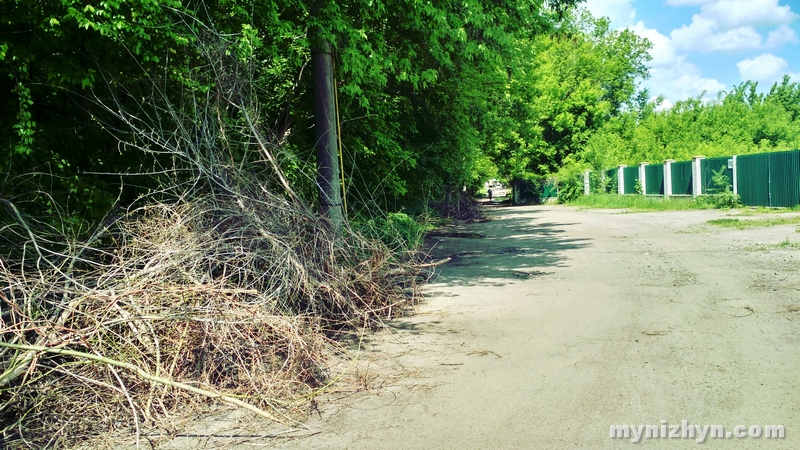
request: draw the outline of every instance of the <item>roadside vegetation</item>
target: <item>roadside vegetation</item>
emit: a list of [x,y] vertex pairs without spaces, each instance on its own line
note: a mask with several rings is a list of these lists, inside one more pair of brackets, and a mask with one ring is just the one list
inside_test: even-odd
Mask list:
[[665,199],[662,197],[650,197],[639,195],[595,194],[581,195],[566,205],[583,208],[604,209],[621,209],[644,212],[649,211],[683,210],[702,209],[708,209],[709,206],[700,202],[697,202],[690,198],[677,198]]
[[729,209],[739,207],[738,202],[730,196],[724,194],[704,196],[694,199],[687,197],[675,197],[667,199],[663,197],[636,195],[624,195],[596,193],[597,194],[582,195],[565,204],[582,208],[607,209],[621,209],[644,212],[649,211],[684,210],[711,209]]
[[715,219],[707,222],[709,224],[721,227],[730,228],[742,229],[762,227],[770,227],[774,226],[800,224],[800,217],[771,217],[769,218],[750,218],[746,219],[730,218]]

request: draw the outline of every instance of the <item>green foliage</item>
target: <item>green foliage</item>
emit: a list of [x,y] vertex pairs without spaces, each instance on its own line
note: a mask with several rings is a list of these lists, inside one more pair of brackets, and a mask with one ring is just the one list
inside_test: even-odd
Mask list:
[[720,193],[698,197],[696,200],[699,204],[707,205],[712,208],[721,209],[730,209],[740,207],[741,203],[739,196],[735,195],[731,192]]
[[393,213],[389,213],[384,217],[364,219],[357,219],[352,222],[353,228],[367,236],[381,241],[391,248],[396,250],[417,249],[422,243],[427,227],[426,223],[417,221],[412,217],[402,212],[397,212]]
[[[268,145],[281,148],[279,163],[297,190],[312,202],[316,196],[311,108],[313,101],[308,65],[311,29],[317,29],[334,47],[348,203],[355,212],[423,210],[428,201],[439,200],[463,189],[475,190],[487,176],[495,177],[504,170],[493,162],[493,145],[516,133],[529,155],[520,158],[535,165],[545,137],[533,138],[501,123],[508,107],[527,109],[536,103],[531,95],[496,105],[513,87],[506,70],[551,44],[536,37],[548,35],[579,0],[496,2],[469,0],[459,3],[401,1],[315,2],[322,13],[311,15],[310,3],[293,0],[243,2],[239,0],[192,1],[122,0],[95,2],[60,0],[49,2],[0,2],[0,105],[0,129],[14,137],[8,148],[15,161],[0,163],[13,177],[32,172],[50,173],[53,200],[64,205],[70,195],[71,214],[98,221],[116,199],[120,173],[156,172],[162,165],[157,156],[132,152],[111,137],[125,134],[98,102],[164,120],[163,131],[175,128],[158,110],[141,101],[151,95],[155,81],[164,95],[191,109],[191,104],[233,89],[259,101],[259,124],[270,138]],[[613,95],[592,106],[597,98],[590,83],[583,82],[576,93],[589,108],[561,110],[555,127],[567,129],[592,120],[590,110],[614,110]],[[218,55],[217,61],[238,60],[246,67],[248,83],[214,80],[203,57],[207,54]],[[124,205],[159,185],[156,178],[125,179],[120,199]],[[560,58],[554,56],[530,66],[542,77]],[[217,32],[229,38],[225,45],[213,43],[207,38]],[[525,79],[523,65],[514,77],[533,87],[534,79]],[[230,145],[234,158],[250,149]],[[577,75],[586,58],[568,66]],[[19,182],[13,190],[24,193],[32,187]],[[560,86],[548,98],[564,94],[569,87]],[[219,120],[240,120],[227,110]],[[188,99],[180,87],[188,87],[197,97]],[[603,80],[610,87],[616,75],[609,73]],[[514,116],[522,122],[524,110]],[[94,187],[89,196],[83,186]]]
[[31,92],[29,88],[20,83],[18,83],[14,91],[18,95],[19,101],[19,109],[16,116],[16,122],[12,127],[15,131],[17,135],[17,142],[14,147],[15,152],[19,154],[28,155],[32,154],[32,147],[34,143],[34,136],[36,124],[31,112],[31,108],[34,104],[31,98]]
[[[553,33],[519,41],[520,56],[502,81],[506,87],[493,102],[494,107],[490,111],[493,128],[488,140],[490,152],[495,158],[502,176],[523,179],[532,174],[544,175],[558,172],[562,166],[570,164],[590,143],[593,136],[611,120],[624,112],[636,99],[637,81],[647,76],[648,42],[629,31],[612,30],[606,20],[594,19],[585,12],[579,15],[573,14]],[[594,142],[594,152],[599,156],[601,143]],[[603,151],[608,148],[608,142],[603,142]],[[586,162],[592,159],[583,157],[581,161]]]
[[607,179],[607,183],[604,189],[601,190],[601,193],[613,193],[615,194],[619,192],[619,185],[618,174],[614,172],[614,175]]
[[634,193],[638,195],[642,195],[643,193],[643,188],[641,182],[641,180],[637,179],[634,185]]

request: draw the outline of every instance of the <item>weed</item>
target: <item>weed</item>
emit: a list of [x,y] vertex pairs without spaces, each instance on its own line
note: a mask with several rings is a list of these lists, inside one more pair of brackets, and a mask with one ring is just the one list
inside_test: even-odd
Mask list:
[[377,239],[381,241],[391,248],[396,249],[417,249],[422,242],[424,234],[428,229],[426,222],[420,222],[403,212],[396,212],[394,213],[389,213],[384,217],[379,217],[361,221],[354,221],[353,227],[367,236]]
[[800,216],[795,217],[776,217],[752,219],[744,219],[730,218],[716,219],[708,221],[707,224],[723,227],[742,229],[761,227],[768,227],[781,225],[800,224]]
[[725,168],[723,165],[718,171],[714,171],[711,180],[712,185],[709,189],[709,195],[697,198],[697,202],[704,203],[713,208],[724,209],[730,209],[739,207],[741,203],[739,195],[733,193],[732,186],[728,177],[725,173]]
[[786,239],[778,243],[774,244],[761,244],[753,246],[748,248],[750,250],[759,251],[782,250],[800,250],[800,242],[791,242],[788,237]]

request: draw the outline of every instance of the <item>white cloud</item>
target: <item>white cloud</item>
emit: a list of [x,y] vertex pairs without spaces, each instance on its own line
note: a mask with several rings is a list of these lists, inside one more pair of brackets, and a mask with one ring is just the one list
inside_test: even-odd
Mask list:
[[649,89],[653,95],[662,95],[671,103],[691,97],[696,97],[704,92],[708,94],[706,99],[713,99],[719,91],[726,89],[726,85],[715,79],[703,77],[698,67],[688,62],[685,56],[678,56],[671,66],[655,68],[651,69],[651,77],[642,84]]
[[770,32],[765,47],[768,48],[778,48],[788,44],[796,44],[800,43],[800,40],[793,29],[786,25],[781,25],[781,26]]
[[[743,51],[750,58],[741,60],[737,65],[742,80],[759,81],[759,86],[767,86],[781,79],[786,72],[795,81],[800,80],[800,73],[789,72],[789,62],[774,55],[787,46],[800,44],[800,38],[790,25],[800,18],[789,6],[782,6],[778,3],[792,4],[796,1],[778,0],[664,0],[665,5],[682,7],[696,12],[689,23],[666,34],[649,27],[641,21],[636,22],[635,0],[587,0],[585,5],[593,15],[609,17],[614,28],[627,28],[652,42],[649,80],[643,81],[643,87],[648,88],[653,96],[663,95],[665,99],[662,108],[668,107],[678,101],[706,93],[705,100],[715,99],[719,91],[728,89],[725,83],[705,75],[698,66],[689,62],[689,55],[695,52],[707,54],[719,53],[734,54]],[[736,83],[733,79],[725,78],[726,83]]]
[[720,0],[702,5],[700,16],[713,20],[724,30],[751,26],[768,26],[785,25],[790,23],[798,17],[789,6],[778,6],[778,0]]
[[726,86],[715,79],[703,77],[701,70],[696,66],[688,62],[686,54],[677,54],[675,42],[670,36],[666,36],[654,29],[647,28],[641,21],[628,28],[639,36],[647,38],[653,45],[650,53],[652,57],[650,64],[650,79],[643,81],[643,87],[648,88],[653,96],[663,95],[665,100],[660,108],[668,108],[677,101],[692,97],[696,97],[704,92],[708,93],[707,99],[713,99],[720,90],[725,90]]
[[788,64],[786,60],[772,54],[766,53],[753,58],[747,58],[737,63],[737,65],[742,81],[752,80],[766,85],[770,85],[781,78],[786,71]]
[[[723,51],[730,52],[761,49],[766,46],[775,47],[796,42],[798,36],[787,26],[799,16],[792,12],[789,6],[778,6],[778,0],[717,0],[702,4],[700,13],[693,16],[690,24],[674,30],[670,34],[676,48],[692,51],[708,52]],[[771,31],[766,43],[762,35],[754,29],[761,26],[777,26],[778,28]],[[676,4],[675,0],[669,4]]]
[[628,28],[639,36],[646,38],[651,42],[652,46],[650,53],[652,59],[650,62],[650,67],[661,67],[668,66],[675,63],[676,59],[676,54],[669,37],[662,34],[656,30],[648,28],[640,21]]
[[691,24],[672,31],[670,37],[675,47],[689,51],[711,52],[720,51],[750,50],[759,48],[763,41],[762,36],[751,27],[743,27],[722,31],[714,20],[695,15]]
[[593,17],[608,17],[613,28],[619,28],[624,27],[633,23],[636,16],[636,11],[632,5],[633,0],[586,0],[583,6],[592,13]]
[[716,0],[666,0],[666,4],[670,6],[677,6],[696,5],[700,5],[711,2]]

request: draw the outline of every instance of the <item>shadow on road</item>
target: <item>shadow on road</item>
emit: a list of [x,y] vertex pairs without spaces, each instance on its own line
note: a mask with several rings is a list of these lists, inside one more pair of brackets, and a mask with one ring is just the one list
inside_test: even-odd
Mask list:
[[431,249],[430,254],[436,259],[450,257],[450,261],[440,266],[437,271],[438,276],[431,281],[436,284],[470,286],[501,286],[513,281],[528,279],[551,274],[551,269],[565,265],[568,251],[592,245],[589,239],[578,239],[569,237],[566,229],[573,224],[546,221],[546,207],[530,207],[496,208],[489,213],[491,220],[487,222],[452,227],[430,234],[426,240]]

